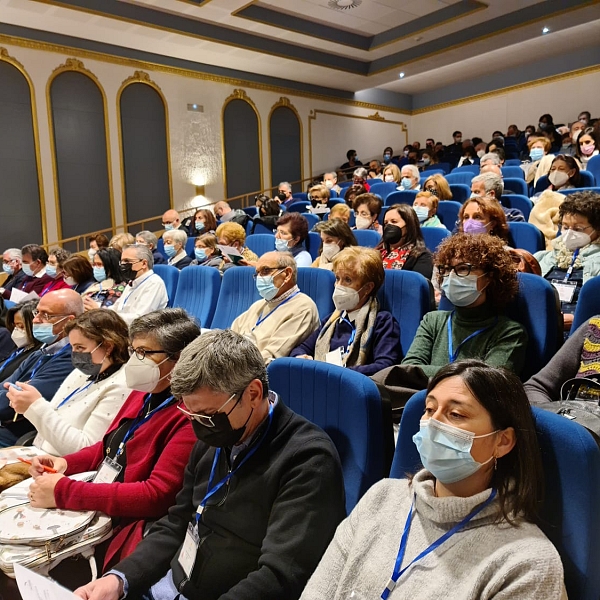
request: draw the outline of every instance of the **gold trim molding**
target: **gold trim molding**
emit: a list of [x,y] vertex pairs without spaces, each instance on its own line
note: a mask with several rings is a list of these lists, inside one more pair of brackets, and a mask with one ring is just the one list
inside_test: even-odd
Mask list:
[[57,236],[58,240],[63,238],[58,180],[58,171],[56,159],[56,145],[51,97],[51,87],[53,82],[60,74],[73,71],[83,74],[93,81],[101,93],[103,104],[105,135],[105,142],[107,158],[107,171],[109,194],[109,204],[113,236],[116,231],[111,153],[110,148],[110,131],[107,98],[105,91],[97,76],[85,67],[84,63],[78,58],[71,57],[66,59],[64,64],[60,65],[53,70],[46,84],[46,97],[49,125],[49,133],[54,181]]
[[291,110],[295,115],[298,121],[300,137],[300,180],[304,180],[304,154],[303,125],[301,117],[296,108],[287,97],[281,97],[271,108],[268,117],[268,136],[269,142],[268,146],[269,158],[269,173],[270,177],[269,182],[269,186],[273,185],[272,159],[271,136],[271,117],[275,110],[283,107]]
[[28,84],[30,95],[30,106],[32,122],[32,128],[34,140],[34,147],[38,185],[38,193],[40,205],[40,213],[43,245],[48,243],[47,219],[43,184],[42,165],[40,151],[39,130],[36,98],[33,83],[28,73],[23,65],[15,58],[9,55],[8,51],[5,47],[0,47],[0,61],[8,63],[17,69],[23,76]]
[[121,177],[123,225],[128,224],[125,179],[123,141],[121,111],[121,97],[124,90],[129,86],[133,84],[142,84],[147,85],[156,91],[162,102],[165,115],[167,161],[169,190],[169,206],[174,209],[173,194],[173,188],[171,154],[170,133],[168,103],[161,88],[151,79],[149,74],[141,70],[137,70],[130,76],[123,81],[116,95],[116,106],[118,139],[120,156],[119,162]]

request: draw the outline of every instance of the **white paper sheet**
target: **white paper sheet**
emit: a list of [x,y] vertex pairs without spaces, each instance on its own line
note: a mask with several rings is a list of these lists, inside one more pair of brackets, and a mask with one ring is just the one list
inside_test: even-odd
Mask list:
[[13,288],[11,291],[10,301],[17,303],[20,303],[28,300],[35,299],[39,298],[38,294],[35,292],[26,293],[21,290]]
[[78,600],[78,598],[69,590],[61,586],[57,583],[24,567],[15,562],[14,567],[15,575],[19,590],[22,596],[23,600]]

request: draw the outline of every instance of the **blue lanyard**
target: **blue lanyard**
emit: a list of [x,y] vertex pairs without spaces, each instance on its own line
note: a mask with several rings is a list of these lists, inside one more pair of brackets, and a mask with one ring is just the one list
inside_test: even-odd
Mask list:
[[[30,381],[34,378],[37,371],[40,366],[44,360],[45,356],[42,356],[36,363],[34,366],[30,376]],[[49,360],[45,362],[50,362],[50,361],[66,351],[70,348],[70,344],[66,344],[66,345],[53,355],[51,355]]]
[[395,589],[398,579],[416,562],[420,560],[441,546],[446,541],[463,528],[493,501],[497,493],[496,489],[493,488],[488,499],[447,532],[436,540],[415,558],[405,567],[401,569],[406,549],[410,529],[413,517],[414,498],[407,518],[392,576],[381,595],[381,600],[386,600],[391,592]]
[[72,397],[81,392],[83,392],[89,388],[93,383],[96,383],[96,380],[94,380],[90,382],[84,387],[80,387],[75,390],[72,392],[63,400],[60,403],[55,409],[56,410],[57,410],[70,400]]
[[573,254],[573,258],[564,278],[563,282],[568,282],[569,279],[572,274],[574,269],[574,265],[577,259],[579,253],[579,249],[576,249]]
[[170,396],[155,409],[142,418],[143,413],[152,397],[151,393],[146,400],[132,424],[124,435],[123,439],[119,445],[115,457],[115,461],[121,455],[127,442],[139,428],[157,413],[168,406],[175,396]]
[[125,305],[131,296],[145,284],[148,280],[152,278],[155,274],[154,273],[148,277],[143,281],[141,282],[137,288],[133,289],[132,285],[132,290],[130,294],[125,298],[123,302],[123,306],[125,306]]
[[253,331],[261,324],[279,308],[288,302],[293,298],[300,292],[298,291],[293,294],[288,298],[279,304],[272,310],[266,315],[264,317],[260,316],[251,331]]
[[26,350],[26,346],[17,350],[10,355],[0,366],[0,371],[2,371],[5,367],[8,364],[18,357],[22,352]]
[[207,501],[218,491],[225,485],[226,485],[233,476],[254,454],[258,450],[265,438],[268,432],[272,422],[273,416],[274,405],[270,404],[268,416],[268,423],[266,428],[260,439],[240,462],[236,468],[228,472],[226,476],[213,486],[212,484],[221,452],[221,448],[217,448],[213,461],[206,494],[200,504],[196,512],[195,518],[196,524],[198,524]]
[[54,288],[54,286],[58,284],[58,281],[56,280],[52,282],[44,288],[40,295],[40,298],[43,297],[43,296]]
[[345,353],[347,354],[348,353],[350,348],[354,342],[356,335],[356,327],[354,327],[350,321],[350,320],[345,317],[342,317],[342,321],[346,322],[351,328],[351,334],[345,349]]
[[498,316],[492,325],[482,328],[474,332],[464,339],[458,346],[455,353],[453,349],[452,328],[452,318],[455,312],[456,311],[452,311],[447,323],[448,345],[448,351],[450,364],[451,363],[455,362],[458,356],[460,351],[464,344],[478,335],[482,333],[495,326],[498,321]]

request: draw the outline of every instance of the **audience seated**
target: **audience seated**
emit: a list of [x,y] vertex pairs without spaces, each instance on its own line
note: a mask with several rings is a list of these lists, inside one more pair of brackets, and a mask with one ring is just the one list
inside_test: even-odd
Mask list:
[[373,230],[382,235],[383,229],[378,220],[383,207],[383,202],[381,198],[373,194],[365,193],[356,196],[354,203],[355,219],[355,228],[362,230]]
[[79,255],[73,255],[66,259],[62,266],[64,273],[64,282],[79,294],[83,295],[95,282],[93,270],[92,266],[89,260]]
[[109,243],[109,248],[113,248],[120,252],[122,252],[126,246],[132,245],[136,243],[133,235],[127,232],[123,233],[119,233],[112,237]]
[[348,225],[350,220],[351,215],[351,211],[350,207],[346,204],[341,203],[333,206],[330,211],[329,216],[329,220],[338,219],[342,220]]
[[486,233],[490,235],[500,237],[506,244],[508,241],[508,227],[505,214],[498,202],[493,197],[481,196],[473,196],[461,206],[457,228],[457,232],[468,234],[482,234]]
[[418,272],[428,279],[432,277],[432,255],[425,245],[417,216],[411,206],[404,204],[395,204],[389,208],[385,214],[382,241],[378,247],[380,251],[385,269],[400,269]]
[[22,259],[22,266],[25,276],[18,286],[12,289],[18,289],[28,294],[34,291],[39,297],[45,287],[54,282],[53,278],[46,274],[46,264],[49,256],[43,248],[35,244],[30,244],[25,246],[21,249]]
[[373,179],[383,179],[382,174],[382,166],[379,160],[374,159],[369,162],[368,178]]
[[577,148],[574,156],[579,160],[582,170],[586,170],[587,164],[592,157],[597,156],[600,152],[600,135],[593,128],[588,128],[581,133],[577,139]]
[[95,255],[92,263],[94,278],[96,282],[90,286],[82,296],[85,310],[90,310],[98,308],[109,308],[122,294],[127,284],[120,269],[119,265],[122,254],[113,248],[101,248]]
[[256,344],[266,364],[277,358],[288,356],[292,349],[307,338],[320,325],[317,307],[312,299],[300,291],[297,285],[297,264],[290,253],[275,251],[266,253],[257,260],[255,277],[257,290],[262,299],[253,303],[248,310],[237,317],[231,325],[232,330],[245,336]]
[[580,121],[576,121],[571,124],[569,135],[567,138],[563,139],[563,143],[560,149],[560,154],[571,156],[575,156],[577,148],[577,140],[579,136],[586,128],[586,124]]
[[219,225],[216,231],[216,235],[219,245],[233,247],[242,255],[242,259],[232,259],[228,256],[222,254],[223,260],[219,268],[222,272],[227,269],[239,264],[252,265],[258,260],[258,256],[253,252],[249,248],[245,247],[246,233],[243,227],[239,224],[235,222],[227,222]]
[[4,299],[10,299],[11,291],[14,288],[20,288],[26,275],[22,268],[22,257],[21,250],[16,248],[11,248],[4,251],[3,256],[3,272],[9,275],[0,288],[0,293]]
[[71,257],[71,253],[68,251],[61,248],[56,248],[50,251],[46,265],[46,274],[54,280],[46,286],[39,295],[41,297],[48,292],[73,287],[64,280],[65,276],[64,265],[65,261]]
[[182,223],[181,218],[179,214],[176,210],[171,209],[164,212],[162,219],[162,226],[166,232],[170,231],[179,230],[187,232],[187,227]]
[[195,258],[190,264],[195,265],[220,268],[223,262],[223,258],[220,251],[217,246],[217,239],[214,233],[205,233],[205,234],[198,236],[195,241],[194,253]]
[[548,177],[550,184],[549,189],[559,192],[563,190],[581,187],[580,175],[580,171],[578,163],[572,156],[559,154],[553,160],[550,169]]
[[401,179],[401,175],[400,168],[395,164],[389,164],[384,168],[383,175],[383,181],[388,183],[393,182],[400,186]]
[[[240,598],[274,600],[298,598],[344,516],[344,487],[339,456],[331,440],[321,429],[290,410],[269,388],[267,374],[259,352],[244,336],[227,330],[205,333],[184,351],[172,374],[172,393],[182,400],[180,410],[190,418],[195,434],[199,440],[190,457],[182,490],[177,497],[177,504],[154,526],[129,557],[116,565],[111,573],[76,591],[81,597],[117,600],[127,588],[128,597],[177,598]],[[181,552],[192,529],[202,542],[201,549],[188,560],[181,560]]]
[[462,155],[457,165],[457,167],[472,165],[476,165],[478,160],[477,152],[472,144],[466,145],[465,146],[463,142]]
[[[149,231],[140,231],[136,236],[134,244],[142,245],[148,247],[152,253],[154,262],[155,265],[160,264],[167,264],[167,260],[161,252],[157,249],[158,239],[155,234]],[[119,249],[119,254],[121,251]]]
[[355,149],[350,149],[346,154],[347,158],[347,162],[341,165],[339,169],[348,178],[350,174],[354,172],[357,167],[363,166],[363,163],[358,160],[357,153]]
[[561,309],[564,315],[565,329],[570,329],[579,293],[583,284],[589,279],[600,274],[600,195],[589,190],[568,195],[559,207],[559,215],[562,234],[554,240],[552,249],[536,253],[535,257],[539,262],[544,277],[554,285],[558,292],[561,302]]
[[443,175],[437,173],[428,177],[423,184],[423,190],[432,194],[440,200],[452,200],[453,196],[448,182]]
[[284,211],[281,208],[281,206],[277,200],[271,199],[267,196],[264,195],[257,198],[262,198],[261,199],[259,207],[259,200],[257,199],[256,203],[258,210],[258,214],[254,219],[254,224],[253,233],[256,228],[256,224],[260,223],[267,228],[274,232],[276,228],[278,219],[282,216]]
[[400,190],[420,190],[420,173],[417,167],[413,164],[409,164],[403,166],[401,170],[401,177],[400,186],[397,188]]
[[88,256],[91,263],[95,255],[98,251],[100,249],[109,247],[109,240],[106,235],[102,234],[96,234],[89,237],[89,245]]
[[298,267],[309,267],[312,263],[312,258],[310,254],[306,249],[305,243],[308,238],[308,223],[305,217],[298,213],[286,213],[278,219],[275,237],[275,246],[277,251],[282,252],[290,252],[294,258]]
[[367,169],[363,167],[358,167],[353,173],[352,177],[353,185],[357,186],[361,186],[365,188],[368,193],[370,189],[369,183],[368,185],[367,181],[368,175]]
[[445,228],[436,213],[439,203],[438,197],[434,194],[428,191],[422,191],[417,194],[412,206],[415,211],[421,227],[430,227]]
[[328,204],[330,197],[329,189],[323,185],[317,185],[309,188],[308,197],[310,202],[310,206],[308,206],[308,212],[318,215],[321,218],[330,211]]
[[338,184],[337,172],[333,171],[331,172],[324,173],[323,178],[323,183],[328,189],[336,191],[338,194],[343,190]]
[[452,363],[440,371],[429,383],[420,430],[414,437],[424,469],[404,479],[385,479],[373,486],[337,530],[332,542],[304,591],[301,600],[328,600],[332,598],[425,598],[560,598],[564,588],[562,563],[557,550],[537,526],[544,485],[541,458],[534,421],[521,383],[513,374],[474,360]]
[[353,208],[356,212],[355,199],[359,196],[364,194],[368,192],[365,187],[361,185],[352,185],[347,188],[344,195],[344,200],[347,205],[351,208]]
[[549,153],[551,148],[551,141],[545,136],[538,137],[530,136],[528,141],[529,155],[532,162],[526,172],[526,182],[536,184],[539,178],[544,175],[548,175],[554,156],[555,155]]
[[504,211],[507,221],[512,222],[524,222],[525,218],[521,210],[507,208],[501,205],[500,200],[504,192],[504,186],[501,175],[488,172],[474,177],[471,182],[471,197],[476,196],[484,196],[495,199],[498,205]]
[[216,231],[217,227],[215,216],[211,210],[205,209],[199,209],[194,213],[187,236],[191,237],[207,233],[213,233]]
[[12,384],[21,385],[24,381],[37,389],[44,398],[52,398],[60,386],[73,369],[71,358],[72,349],[65,331],[66,323],[84,313],[82,298],[72,289],[63,289],[48,293],[40,299],[37,309],[33,312],[34,316],[32,331],[35,338],[42,343],[40,349],[30,352],[28,356],[12,374],[5,379],[0,389],[0,447],[12,446],[19,437],[33,429],[33,425],[11,408],[7,394]]
[[168,265],[174,266],[180,270],[187,266],[192,262],[192,258],[186,254],[187,235],[185,231],[179,230],[167,231],[163,234],[162,238],[164,242],[164,248],[165,254],[169,257],[167,261]]
[[147,246],[137,245],[130,245],[123,250],[119,266],[123,279],[127,284],[121,296],[109,307],[116,312],[129,324],[135,319],[149,313],[167,307],[168,297],[164,282],[153,270],[153,257],[151,251]]
[[279,183],[278,188],[278,192],[276,197],[281,205],[285,208],[291,205],[294,201],[292,190],[292,185],[287,181]]
[[289,356],[324,361],[353,369],[366,375],[371,375],[400,361],[400,333],[398,323],[388,311],[380,311],[376,295],[384,280],[384,271],[380,255],[375,249],[350,246],[339,252],[333,260],[333,271],[336,277],[336,283],[332,299],[337,310],[322,320],[320,328],[314,332],[293,350]]
[[312,264],[313,267],[329,270],[332,270],[333,262],[334,258],[344,249],[351,246],[357,246],[357,242],[353,233],[347,224],[339,219],[331,219],[317,224],[315,229],[320,235],[322,242],[318,257]]
[[248,220],[248,216],[242,209],[232,209],[228,203],[224,201],[219,201],[214,206],[214,211],[215,217],[219,220],[221,224],[232,222],[241,225],[243,228]]

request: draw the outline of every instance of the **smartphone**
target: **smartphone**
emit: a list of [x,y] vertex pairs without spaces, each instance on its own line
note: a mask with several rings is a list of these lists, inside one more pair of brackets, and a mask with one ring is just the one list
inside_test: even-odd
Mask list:
[[22,388],[19,386],[11,382],[8,382],[10,386],[14,388],[18,391],[22,391]]

